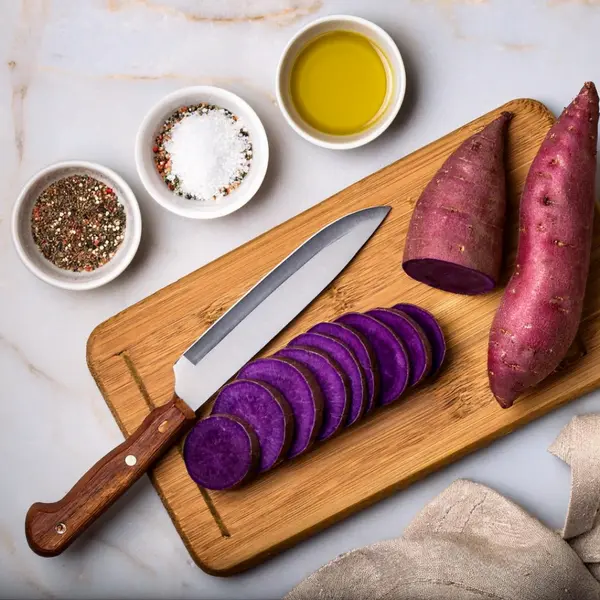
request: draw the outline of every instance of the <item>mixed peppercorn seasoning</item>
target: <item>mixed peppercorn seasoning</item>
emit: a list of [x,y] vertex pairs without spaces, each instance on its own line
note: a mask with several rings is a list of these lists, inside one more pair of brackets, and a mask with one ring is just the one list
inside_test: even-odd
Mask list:
[[95,270],[108,262],[114,255],[124,239],[126,223],[125,210],[113,189],[89,175],[78,175],[63,177],[45,188],[34,204],[31,217],[31,228],[34,241],[44,257],[61,269],[77,272]]

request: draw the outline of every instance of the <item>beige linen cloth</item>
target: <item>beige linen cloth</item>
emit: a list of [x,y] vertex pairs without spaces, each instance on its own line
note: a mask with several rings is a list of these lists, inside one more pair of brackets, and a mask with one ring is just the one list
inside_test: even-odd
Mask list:
[[597,517],[600,506],[600,415],[574,417],[548,450],[571,466],[571,496],[563,534],[552,531],[517,505],[486,486],[464,480],[456,481],[421,511],[400,538],[382,542],[344,554],[309,577],[287,595],[286,600],[560,600],[600,600],[600,521]]

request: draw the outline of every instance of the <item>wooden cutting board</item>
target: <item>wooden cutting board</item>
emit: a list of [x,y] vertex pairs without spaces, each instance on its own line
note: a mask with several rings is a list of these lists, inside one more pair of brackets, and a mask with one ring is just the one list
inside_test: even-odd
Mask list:
[[543,105],[533,100],[515,100],[374,174],[118,314],[95,329],[88,342],[88,365],[124,436],[130,436],[151,409],[171,399],[174,383],[172,366],[183,351],[235,301],[303,241],[329,222],[355,209],[384,204],[393,207],[386,221],[346,270],[264,351],[268,354],[319,321],[330,320],[345,312],[410,301],[435,313],[447,335],[448,347],[447,365],[438,379],[409,393],[399,403],[380,411],[305,456],[283,465],[241,490],[217,493],[200,489],[187,475],[179,447],[173,449],[152,472],[152,481],[190,553],[201,568],[214,575],[228,575],[248,568],[354,512],[398,490],[558,406],[597,387],[600,380],[600,223],[596,220],[592,264],[579,351],[575,352],[569,370],[563,369],[509,410],[500,409],[488,390],[486,366],[487,335],[502,290],[479,297],[460,296],[437,291],[407,278],[400,266],[406,231],[417,197],[446,157],[465,139],[506,109],[516,114],[509,128],[507,159],[510,206],[509,256],[505,270],[507,278],[514,258],[518,201],[528,168],[554,117]]

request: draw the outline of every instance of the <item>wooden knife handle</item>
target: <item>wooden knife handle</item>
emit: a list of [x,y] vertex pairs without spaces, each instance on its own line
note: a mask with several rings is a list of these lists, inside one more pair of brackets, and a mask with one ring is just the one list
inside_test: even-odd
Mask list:
[[49,557],[59,555],[66,548],[148,470],[195,420],[195,413],[176,395],[170,402],[153,410],[145,419],[133,435],[95,464],[60,501],[52,503],[34,503],[26,514],[25,531],[29,546],[38,555]]

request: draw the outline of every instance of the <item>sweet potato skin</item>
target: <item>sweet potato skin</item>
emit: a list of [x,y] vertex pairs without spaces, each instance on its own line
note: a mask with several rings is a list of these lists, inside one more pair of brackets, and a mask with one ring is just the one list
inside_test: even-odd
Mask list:
[[590,260],[594,206],[597,134],[598,124],[598,96],[594,83],[586,83],[579,94],[565,110],[550,130],[532,164],[526,180],[520,207],[519,238],[515,270],[508,284],[490,331],[488,354],[488,373],[491,390],[502,407],[509,407],[524,390],[536,385],[556,369],[576,336],[580,321]]
[[502,248],[506,206],[506,193],[504,159],[505,134],[512,113],[504,112],[481,131],[472,136],[460,145],[445,162],[422,193],[413,212],[404,250],[403,267],[409,276],[429,285],[451,292],[465,294],[479,294],[493,289],[498,279],[502,260]]

